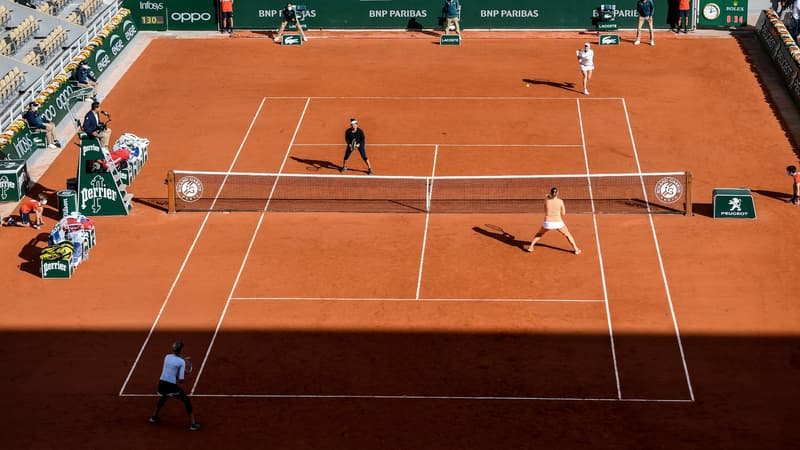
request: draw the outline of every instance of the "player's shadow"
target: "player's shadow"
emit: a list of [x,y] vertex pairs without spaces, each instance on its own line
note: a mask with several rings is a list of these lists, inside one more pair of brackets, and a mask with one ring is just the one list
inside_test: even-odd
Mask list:
[[47,233],[39,233],[25,244],[20,251],[18,255],[23,261],[19,266],[20,270],[31,274],[40,277],[40,267],[41,263],[40,256],[42,248],[46,247],[47,245],[49,234]]
[[[471,228],[477,233],[492,238],[510,246],[515,247],[527,253],[526,246],[530,244],[530,241],[516,239],[515,236],[502,230],[502,228],[494,225],[487,224],[486,227],[491,229],[487,229],[477,226]],[[571,253],[571,251],[545,244],[537,243],[537,248],[542,247]]]
[[339,170],[341,166],[335,164],[329,161],[322,160],[308,159],[299,158],[292,155],[290,158],[300,163],[308,166],[306,170],[313,171],[317,171],[321,169]]
[[562,82],[547,80],[542,80],[530,79],[526,78],[521,80],[526,84],[535,85],[544,85],[562,89],[569,91],[577,92],[576,88],[574,83],[570,82]]
[[692,207],[692,215],[698,215],[708,217],[713,217],[713,205],[710,203],[701,203],[693,202]]
[[414,18],[411,18],[408,22],[406,26],[406,32],[413,32],[425,35],[434,36],[438,36],[439,34],[432,30],[425,29],[425,27]]
[[788,202],[791,198],[791,194],[784,192],[780,192],[765,190],[754,189],[752,192],[760,195],[766,197],[770,198],[784,202]]

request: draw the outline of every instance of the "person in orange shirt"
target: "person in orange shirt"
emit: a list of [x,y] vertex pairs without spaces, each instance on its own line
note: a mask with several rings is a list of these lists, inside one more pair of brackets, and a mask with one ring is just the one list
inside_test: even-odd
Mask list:
[[[21,204],[19,210],[22,226],[30,224],[34,229],[38,229],[43,223],[43,206],[48,203],[45,194],[39,194],[38,199],[27,199]],[[34,221],[31,221],[31,215],[34,214]],[[10,226],[13,223],[9,223]]]
[[233,32],[233,6],[234,0],[220,0],[220,7],[222,18],[221,23],[221,27],[220,32],[223,33],[227,31],[231,36]]
[[678,24],[678,32],[680,32],[681,23],[683,23],[683,33],[688,33],[689,18],[690,4],[690,0],[679,0],[678,13],[679,11]]

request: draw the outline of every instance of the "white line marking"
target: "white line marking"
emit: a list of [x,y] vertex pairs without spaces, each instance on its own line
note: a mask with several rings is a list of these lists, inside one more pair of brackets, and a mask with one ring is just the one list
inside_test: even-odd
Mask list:
[[428,97],[422,96],[410,96],[406,97],[398,96],[355,96],[349,97],[327,96],[310,97],[298,96],[284,96],[282,97],[269,97],[275,100],[307,99],[318,100],[346,100],[350,99],[355,100],[446,100],[450,101],[467,100],[475,100],[479,101],[494,100],[504,101],[511,100],[530,101],[528,100],[541,101],[566,101],[580,100],[585,101],[614,100],[618,101],[623,99],[620,97],[592,97],[588,98],[578,97],[562,97],[558,98],[550,97],[495,97],[491,96],[483,97],[474,96],[468,97],[457,97],[435,96]]
[[426,202],[425,225],[422,244],[419,267],[418,278],[416,289],[415,299],[419,300],[424,261],[425,251],[426,246],[430,215],[430,200],[432,196],[432,192],[436,166],[438,151],[438,144],[434,149],[434,156],[433,160],[431,178],[427,187],[428,192],[426,194],[427,201]]
[[[631,398],[591,397],[547,397],[525,396],[466,396],[422,395],[350,395],[344,394],[338,395],[334,394],[328,395],[300,394],[192,394],[193,397],[212,398],[233,398],[256,399],[273,398],[296,399],[367,399],[381,400],[385,399],[400,400],[464,400],[487,401],[575,401],[598,402],[626,402],[649,403],[693,403],[691,399],[665,399]],[[123,394],[122,397],[158,397],[158,394]]]
[[[595,207],[592,194],[591,181],[589,177],[589,188],[593,215],[592,216],[597,248],[599,265],[601,274],[601,280],[607,320],[608,326],[613,366],[618,399],[622,399],[620,379],[619,371],[616,354],[614,337],[609,305],[606,280],[604,272],[604,267],[600,242],[599,233],[595,211]],[[576,99],[581,138],[583,146],[585,166],[587,175],[590,173],[587,150],[580,103],[580,99]]]
[[[206,214],[181,265],[175,278],[147,335],[124,382],[120,390],[120,395],[122,395],[140,360],[146,347],[150,340],[167,304],[170,299],[181,276],[210,216],[210,210]],[[262,98],[261,102],[251,121],[251,122],[229,167],[228,172],[232,170],[254,125],[254,124],[262,109],[266,98]],[[220,185],[213,201],[211,209],[216,202],[224,186],[227,176]]]
[[[233,284],[229,292],[228,297],[215,329],[199,370],[196,376],[190,393],[194,394],[222,324],[228,309],[234,292],[237,287],[255,240],[263,222],[267,210],[279,178],[276,178],[271,191],[251,238],[247,249]],[[299,131],[311,100],[307,98],[305,105],[295,129],[283,160],[279,168],[278,173],[282,172],[292,148],[292,145]]]
[[[691,400],[695,399],[690,376],[678,324],[665,271],[659,244],[652,214],[648,214],[648,217],[657,253],[659,265],[666,294],[675,333],[688,389]],[[638,171],[642,173],[637,148],[633,134],[629,115],[624,97],[622,103],[624,110],[630,138]],[[644,189],[645,202],[649,205],[649,201],[646,189]]]
[[368,298],[346,297],[232,297],[231,301],[354,301],[377,302],[381,301],[400,302],[416,302],[420,301],[431,302],[506,302],[533,303],[537,302],[566,303],[604,303],[605,299],[544,299],[522,298],[416,298]]
[[[413,143],[371,143],[369,147],[431,147],[435,146],[444,147],[498,147],[502,148],[513,147],[521,147],[525,148],[534,147],[557,148],[581,148],[581,144],[517,144],[513,143],[507,144],[449,144]],[[342,144],[308,143],[296,143],[295,147],[341,147]]]

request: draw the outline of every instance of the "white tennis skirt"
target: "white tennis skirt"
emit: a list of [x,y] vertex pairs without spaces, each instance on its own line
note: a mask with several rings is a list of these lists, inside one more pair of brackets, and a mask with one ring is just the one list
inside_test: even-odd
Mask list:
[[560,221],[545,221],[542,225],[544,229],[551,230],[557,230],[564,227],[564,223]]

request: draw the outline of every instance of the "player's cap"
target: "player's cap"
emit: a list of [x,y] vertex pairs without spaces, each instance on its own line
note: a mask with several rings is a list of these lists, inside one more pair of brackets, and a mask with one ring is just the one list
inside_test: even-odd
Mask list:
[[796,173],[797,171],[797,170],[796,166],[792,165],[788,165],[786,169],[788,173]]
[[352,118],[350,120],[350,124],[353,125],[358,124],[358,121],[356,119]]
[[591,47],[591,43],[589,42],[585,42],[584,46],[588,48]]
[[88,63],[84,60],[85,61],[81,61],[79,65],[83,67],[88,67]]
[[37,107],[39,106],[38,103],[34,102],[30,102],[28,105],[28,107],[34,108],[32,107]]

